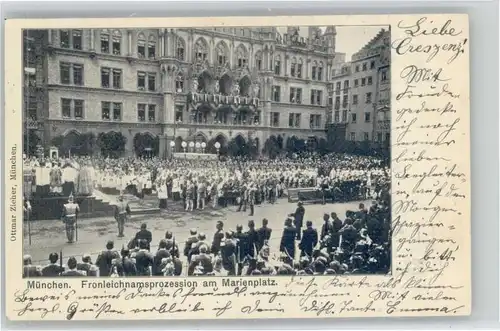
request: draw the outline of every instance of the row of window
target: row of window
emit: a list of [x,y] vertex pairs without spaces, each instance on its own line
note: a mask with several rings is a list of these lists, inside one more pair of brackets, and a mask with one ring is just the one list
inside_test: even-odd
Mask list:
[[[366,123],[370,123],[371,121],[371,113],[369,112],[365,112],[364,115],[364,122]],[[335,123],[339,123],[340,121],[340,111],[335,111],[334,116],[334,121]],[[355,113],[351,113],[351,120],[350,118],[351,123],[357,123],[357,114]],[[344,110],[342,113],[342,122],[346,122],[347,120],[347,110]]]
[[[363,62],[361,66],[363,72],[368,70],[368,64],[367,62]],[[375,68],[375,62],[373,59],[370,63],[370,70],[376,69]],[[359,72],[360,70],[360,65],[356,65],[355,68],[355,72]]]
[[[302,104],[302,88],[291,87],[290,89],[289,102],[291,103]],[[310,94],[310,105],[322,105],[323,95],[323,91],[311,89]],[[273,86],[273,90],[272,99],[275,102],[281,102],[281,86]]]
[[[122,35],[120,31],[116,30],[111,33],[107,30],[102,30],[100,36],[100,52],[105,54],[122,55]],[[137,56],[140,58],[147,58],[154,59],[156,56],[156,38],[151,34],[147,40],[143,33],[138,35],[137,46]],[[60,44],[61,48],[68,48],[82,50],[82,30],[60,30]]]
[[[84,100],[62,98],[61,103],[62,117],[68,119],[84,119]],[[122,121],[122,111],[123,107],[121,102],[113,102],[103,101],[101,104],[101,119],[105,120]],[[137,117],[139,122],[156,122],[156,105],[152,104],[137,104]]]
[[[378,132],[375,137],[376,138],[375,141],[382,142],[385,140],[386,141],[390,141],[390,133],[386,133],[384,138],[384,136],[383,133],[379,132]],[[362,139],[366,141],[368,141],[370,140],[370,136],[368,132],[362,132]],[[349,139],[352,141],[356,141],[356,136],[357,136],[356,132],[350,132],[349,135]]]
[[[300,113],[290,113],[289,115],[288,128],[301,128],[301,121],[302,117]],[[316,128],[321,128],[321,114],[311,114],[309,117],[309,127],[313,129]],[[280,112],[271,112],[271,121],[270,125],[273,127],[280,127]]]
[[[368,104],[372,103],[372,92],[369,92],[365,94],[365,104]],[[334,106],[336,110],[340,109],[341,105],[341,101],[340,96],[336,96],[335,99],[335,106]],[[342,107],[345,108],[348,106],[348,95],[344,95],[342,99]],[[353,94],[352,97],[352,103],[353,105],[357,105],[359,103],[359,99],[357,94]]]
[[[323,71],[324,73],[323,63],[321,62],[318,64],[315,60],[311,67],[311,80],[323,81]],[[301,61],[297,62],[294,57],[292,61],[290,68],[290,76],[298,78],[303,78],[303,65]],[[281,65],[281,59],[278,55],[274,61],[274,75],[281,75],[282,70]],[[256,67],[261,70],[260,63]]]

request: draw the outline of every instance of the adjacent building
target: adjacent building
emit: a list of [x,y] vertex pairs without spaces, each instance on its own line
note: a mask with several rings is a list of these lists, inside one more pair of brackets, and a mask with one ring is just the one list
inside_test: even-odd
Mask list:
[[132,154],[137,151],[136,142],[140,139],[144,143],[157,141],[157,153],[163,157],[176,150],[180,152],[182,142],[205,142],[208,150],[218,141],[223,146],[236,137],[242,143],[252,143],[261,151],[265,141],[273,137],[305,139],[313,144],[326,135],[325,126],[331,119],[330,76],[341,55],[336,58],[335,46],[336,28],[330,25],[323,31],[317,27],[257,28],[165,29],[134,30],[126,29],[78,29],[25,31],[25,122],[30,134],[47,146],[57,139],[70,146],[81,134],[118,132],[125,137],[125,153]]
[[353,55],[350,62],[335,65],[331,76],[333,96],[332,115],[332,123],[329,130],[333,136],[332,140],[340,141],[343,137],[350,141],[375,143],[384,145],[389,143],[390,139],[390,30],[383,29],[360,50]]

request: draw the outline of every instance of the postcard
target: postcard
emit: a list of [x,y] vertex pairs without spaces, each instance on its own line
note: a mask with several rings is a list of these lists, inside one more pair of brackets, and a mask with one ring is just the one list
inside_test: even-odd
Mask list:
[[6,82],[5,172],[6,314],[11,321],[66,320],[217,319],[431,316],[463,316],[471,313],[469,46],[468,16],[464,14],[407,15],[84,19],[10,19],[6,21]]

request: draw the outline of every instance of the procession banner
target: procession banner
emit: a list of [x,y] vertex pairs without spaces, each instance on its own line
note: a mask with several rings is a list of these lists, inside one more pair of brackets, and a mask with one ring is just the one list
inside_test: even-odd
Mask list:
[[[471,314],[470,186],[469,41],[468,16],[459,14],[434,14],[428,15],[306,16],[280,17],[143,18],[73,19],[14,19],[6,21],[5,44],[6,101],[5,106],[5,191],[7,196],[4,221],[5,238],[6,312],[9,320],[103,320],[164,319],[329,318],[420,316],[457,316]],[[209,277],[46,278],[23,278],[23,168],[23,55],[23,29],[56,29],[169,28],[190,27],[195,30],[207,27],[232,27],[279,26],[331,26],[371,25],[390,26],[391,133],[392,223],[391,272],[386,275],[345,275]],[[168,48],[172,41],[168,40],[164,46]]]

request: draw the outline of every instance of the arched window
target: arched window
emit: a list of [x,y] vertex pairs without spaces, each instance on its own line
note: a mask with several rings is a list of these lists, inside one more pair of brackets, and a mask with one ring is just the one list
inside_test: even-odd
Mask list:
[[156,55],[156,39],[154,35],[150,35],[149,37],[148,44],[148,58],[151,59],[155,59]]
[[280,55],[276,55],[274,61],[274,71],[275,75],[280,75],[281,73],[281,59]]
[[120,31],[116,30],[113,32],[112,43],[112,50],[114,55],[120,55],[121,53],[121,42],[122,36]]
[[138,57],[141,58],[145,58],[146,56],[146,39],[143,33],[138,34],[137,49]]
[[240,68],[245,67],[248,61],[248,54],[246,48],[243,46],[245,45],[240,45],[237,49],[237,59],[238,67]]
[[317,61],[314,61],[312,64],[311,72],[312,80],[316,80],[317,79],[318,65]]
[[101,53],[109,53],[110,51],[109,42],[110,44],[110,35],[108,30],[101,30],[100,37],[101,49]]
[[323,79],[323,75],[324,67],[323,62],[319,62],[318,68],[317,71],[317,79],[320,81],[324,80]]
[[257,69],[258,70],[262,70],[262,61],[263,57],[262,56],[262,52],[258,51],[255,56],[255,65]]
[[303,65],[303,61],[302,58],[299,58],[297,65],[297,71],[296,69],[297,75],[298,78],[302,78]]
[[217,62],[219,66],[221,66],[225,65],[228,59],[228,51],[227,47],[225,43],[221,41],[222,42],[219,42],[216,48],[217,56]]
[[179,73],[176,78],[176,89],[177,93],[179,93],[183,92],[184,88],[184,76],[182,72],[179,72]]
[[207,60],[208,56],[208,47],[204,39],[201,38],[196,42],[195,47],[195,51],[196,61],[203,61]]
[[185,43],[183,39],[182,38],[178,38],[176,48],[177,46],[176,55],[177,59],[181,61],[184,61],[185,59]]
[[295,57],[294,56],[291,60],[290,76],[295,77],[297,72],[296,70],[297,65],[297,61]]

